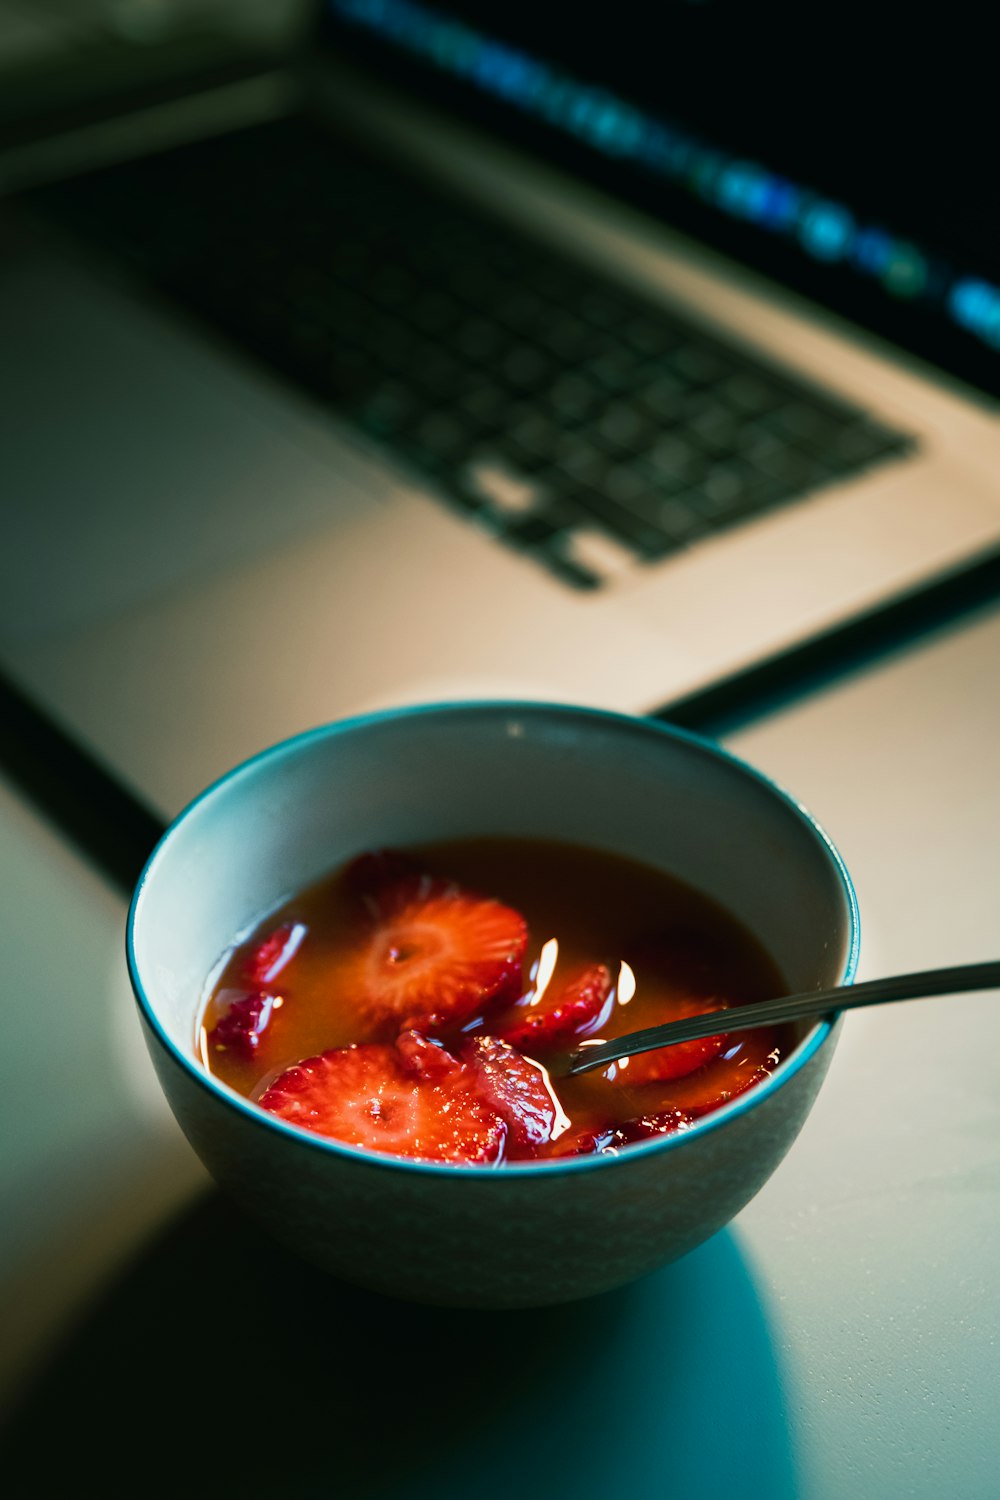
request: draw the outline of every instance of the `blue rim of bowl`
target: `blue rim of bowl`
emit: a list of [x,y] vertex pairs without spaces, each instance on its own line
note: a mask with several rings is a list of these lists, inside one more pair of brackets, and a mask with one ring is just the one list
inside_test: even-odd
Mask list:
[[189,1056],[174,1044],[162,1027],[143,985],[135,950],[135,931],[144,892],[179,827],[200,807],[232,783],[252,774],[264,762],[283,758],[306,745],[375,725],[418,717],[546,715],[600,721],[636,733],[679,741],[730,765],[778,797],[819,840],[838,875],[847,906],[849,941],[840,984],[854,983],[860,949],[860,916],[855,888],[844,861],[829,835],[802,803],[771,778],[709,738],[655,719],[587,706],[539,700],[452,700],[390,708],[345,718],[298,733],[268,747],[240,763],[210,784],[178,813],[157,841],[138,879],[130,902],[126,931],[126,955],[130,980],[140,1012],[164,1051],[208,1094],[236,1109],[251,1125],[285,1136],[306,1147],[364,1164],[375,1170],[398,1171],[453,1178],[457,1173],[479,1179],[608,1169],[616,1161],[677,1149],[690,1139],[699,1138],[760,1106],[813,1058],[832,1034],[841,1013],[835,1010],[815,1023],[805,1037],[768,1077],[693,1123],[687,1130],[635,1143],[622,1152],[480,1166],[472,1164],[437,1163],[355,1147],[291,1125],[267,1112],[208,1073],[193,1054]]

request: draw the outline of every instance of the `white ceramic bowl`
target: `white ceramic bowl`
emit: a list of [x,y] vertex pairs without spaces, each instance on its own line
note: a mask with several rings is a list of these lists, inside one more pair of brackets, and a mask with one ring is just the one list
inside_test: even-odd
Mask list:
[[187,1138],[221,1186],[280,1241],[335,1274],[376,1290],[416,1300],[474,1306],[523,1306],[570,1300],[625,1283],[685,1253],[727,1223],[766,1181],[792,1143],[815,1098],[834,1048],[835,1017],[812,1026],[771,1076],[682,1133],[634,1145],[620,1154],[488,1167],[438,1165],[369,1153],[297,1129],[261,1110],[205,1072],[194,1047],[205,983],[224,949],[281,901],[362,850],[470,836],[527,836],[581,843],[643,861],[684,880],[725,907],[759,938],[794,991],[851,981],[859,948],[856,900],[843,862],[814,819],[770,781],[708,742],[653,721],[573,707],[532,703],[470,703],[402,709],[336,723],[275,746],[224,777],[179,816],[154,851],[134,893],[128,927],[128,963],[146,1038],[165,1093]]

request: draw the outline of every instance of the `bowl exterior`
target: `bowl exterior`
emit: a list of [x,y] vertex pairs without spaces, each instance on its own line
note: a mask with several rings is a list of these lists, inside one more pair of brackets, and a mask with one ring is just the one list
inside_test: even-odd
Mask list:
[[221,1188],[280,1243],[336,1276],[377,1292],[422,1303],[497,1309],[538,1306],[583,1298],[632,1281],[686,1254],[729,1222],[761,1188],[793,1143],[813,1103],[832,1056],[836,1027],[782,1086],[740,1099],[694,1130],[696,1138],[677,1137],[631,1147],[620,1156],[482,1172],[453,1167],[414,1171],[413,1164],[330,1148],[300,1132],[278,1132],[267,1119],[237,1108],[182,1066],[147,1025],[146,1041],[170,1105],[187,1138]]
[[573,1300],[626,1283],[686,1253],[727,1223],[759,1190],[792,1144],[814,1100],[832,1054],[836,1031],[825,1021],[811,1031],[773,1075],[684,1133],[640,1143],[614,1155],[487,1168],[407,1162],[321,1140],[264,1114],[205,1073],[194,1053],[198,1009],[221,945],[312,879],[364,848],[497,833],[574,840],[585,828],[590,844],[659,865],[717,900],[760,938],[795,991],[851,978],[857,955],[856,906],[844,866],[823,833],[797,804],[756,773],[708,743],[649,721],[558,705],[440,705],[332,725],[277,746],[232,772],[182,813],[155,850],[133,897],[129,923],[129,967],[151,1055],[179,1126],[220,1186],[287,1247],[340,1277],[380,1292],[431,1303],[502,1308]]

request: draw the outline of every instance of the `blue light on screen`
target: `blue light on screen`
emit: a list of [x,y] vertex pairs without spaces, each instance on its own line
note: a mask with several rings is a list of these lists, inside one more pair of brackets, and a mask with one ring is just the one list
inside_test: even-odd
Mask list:
[[1000,348],[1000,290],[985,281],[974,278],[962,278],[954,283],[948,294],[948,307],[956,322],[995,348]]
[[605,155],[627,161],[692,193],[720,211],[794,243],[820,264],[841,265],[874,282],[895,299],[936,301],[958,326],[989,346],[1000,349],[1000,289],[981,279],[965,276],[878,225],[859,223],[846,205],[778,175],[762,164],[726,155],[694,135],[641,110],[607,90],[583,82],[568,73],[413,0],[330,0],[332,8],[345,20],[377,34],[438,67],[579,140]]
[[799,241],[806,250],[817,259],[829,263],[845,259],[851,247],[856,233],[856,228],[853,217],[848,210],[833,202],[820,200],[811,202],[799,217]]

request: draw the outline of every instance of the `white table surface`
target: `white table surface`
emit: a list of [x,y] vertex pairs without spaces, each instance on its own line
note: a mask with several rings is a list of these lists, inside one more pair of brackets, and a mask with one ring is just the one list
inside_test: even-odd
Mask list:
[[[4,1016],[0,1058],[0,1413],[7,1411],[14,1495],[62,1494],[65,1473],[125,1495],[191,1494],[483,1497],[765,1497],[769,1500],[997,1500],[1000,1484],[1000,993],[927,1001],[849,1015],[826,1085],[790,1156],[728,1231],[638,1286],[566,1311],[482,1316],[397,1307],[326,1281],[245,1234],[208,1183],[161,1101],[132,1013],[121,948],[126,903],[15,792],[0,783],[0,856]],[[853,870],[862,911],[862,976],[1000,956],[1000,609],[993,609],[728,737],[727,744],[795,793],[825,825]],[[148,1447],[140,1478],[114,1432],[120,1416]],[[186,1449],[206,1409],[209,1457],[193,1467]]]

